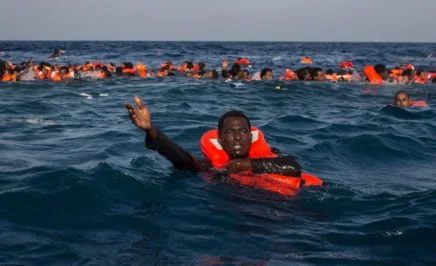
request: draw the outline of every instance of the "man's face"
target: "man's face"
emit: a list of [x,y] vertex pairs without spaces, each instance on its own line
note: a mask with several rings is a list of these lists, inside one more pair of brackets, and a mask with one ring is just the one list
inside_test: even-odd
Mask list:
[[224,150],[229,156],[231,158],[245,158],[248,156],[248,152],[251,146],[252,137],[250,129],[247,122],[244,118],[240,117],[229,117],[224,120],[223,127],[221,133],[219,137],[219,141]]
[[408,107],[409,105],[409,99],[407,95],[403,93],[399,93],[395,99],[395,105],[401,107]]
[[244,71],[243,74],[243,79],[245,80],[249,79],[249,73]]
[[325,79],[325,75],[323,71],[318,71],[316,76],[314,80],[319,81],[324,81]]
[[269,72],[266,72],[265,77],[264,75],[263,80],[272,80],[273,78],[273,73],[271,71],[267,71]]

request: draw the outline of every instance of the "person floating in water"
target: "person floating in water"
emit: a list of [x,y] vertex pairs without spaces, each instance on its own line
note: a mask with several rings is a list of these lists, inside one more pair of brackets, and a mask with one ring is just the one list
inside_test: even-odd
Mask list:
[[401,90],[397,92],[394,97],[394,101],[393,106],[405,108],[413,106],[424,107],[428,107],[428,104],[424,101],[411,101],[409,96],[407,92],[403,90]]
[[[271,151],[265,151],[265,158],[254,158],[250,152],[252,145],[252,134],[250,121],[246,115],[239,111],[229,111],[220,117],[218,124],[217,137],[217,145],[228,155],[228,160],[223,169],[225,173],[234,173],[248,171],[255,173],[274,173],[288,176],[297,177],[301,177],[301,167],[294,158],[287,156],[278,156]],[[178,145],[172,141],[163,133],[153,125],[149,110],[144,105],[139,97],[135,96],[134,98],[137,108],[127,102],[125,105],[129,114],[130,119],[134,125],[146,132],[145,144],[147,148],[158,152],[169,160],[176,169],[195,171],[213,171],[215,167],[211,158],[203,159],[199,159],[195,158]]]
[[60,57],[61,54],[65,53],[65,51],[57,48],[55,48],[52,55],[49,56],[49,58],[56,58]]
[[294,196],[298,194],[298,189],[302,186],[319,186],[324,184],[322,180],[315,176],[302,172],[301,167],[293,157],[287,156],[280,156],[269,147],[265,140],[261,131],[255,127],[251,127],[250,121],[246,115],[239,111],[229,111],[222,115],[218,122],[218,128],[205,133],[200,141],[202,152],[207,159],[197,159],[173,142],[152,124],[149,110],[143,104],[139,96],[134,96],[137,108],[128,103],[125,104],[133,124],[147,133],[145,140],[145,147],[156,151],[168,159],[176,169],[198,172],[222,173],[227,175],[232,182],[237,182],[242,185],[252,187],[286,196]]

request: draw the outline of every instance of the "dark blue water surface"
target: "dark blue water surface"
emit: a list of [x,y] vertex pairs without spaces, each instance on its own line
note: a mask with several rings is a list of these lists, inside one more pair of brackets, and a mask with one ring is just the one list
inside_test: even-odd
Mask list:
[[[207,81],[175,77],[163,79],[115,78],[110,80],[55,83],[41,81],[0,84],[0,265],[271,265],[379,265],[435,265],[436,259],[436,85],[374,86],[362,84],[339,84],[292,82],[227,83],[223,81]],[[358,69],[366,64],[385,63],[390,67],[403,63],[412,63],[419,68],[430,69],[436,67],[436,44],[273,43],[39,42],[0,42],[0,58],[17,62],[31,58],[35,61],[45,60],[55,46],[68,52],[55,63],[82,63],[89,60],[143,62],[153,67],[169,59],[178,64],[184,60],[205,61],[208,67],[218,67],[223,58],[247,57],[254,62],[251,73],[267,66],[272,67],[277,77],[285,67],[296,68],[298,59],[306,54],[322,67],[335,67],[341,60],[353,60]],[[223,183],[208,183],[201,174],[176,171],[160,154],[144,149],[144,134],[130,123],[122,104],[138,94],[150,108],[153,120],[167,135],[196,156],[200,156],[199,139],[206,130],[214,128],[220,115],[231,108],[247,112],[253,124],[263,129],[269,144],[297,157],[306,171],[320,176],[328,183],[326,187],[302,190],[298,197],[286,198],[265,192]],[[383,107],[399,89],[406,89],[414,100],[425,100],[431,108],[407,110]]]

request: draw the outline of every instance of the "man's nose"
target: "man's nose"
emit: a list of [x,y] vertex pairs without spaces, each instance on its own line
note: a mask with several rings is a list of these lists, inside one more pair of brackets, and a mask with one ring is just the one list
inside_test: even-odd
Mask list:
[[241,133],[238,131],[237,130],[234,134],[234,139],[239,140],[241,139]]

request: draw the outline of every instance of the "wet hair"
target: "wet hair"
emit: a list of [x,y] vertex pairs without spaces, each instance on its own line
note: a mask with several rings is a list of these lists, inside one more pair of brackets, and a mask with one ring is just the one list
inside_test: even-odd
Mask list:
[[116,72],[115,70],[116,75],[122,75],[123,74],[122,70],[124,70],[120,67],[116,67]]
[[266,75],[269,71],[270,72],[272,73],[272,69],[268,68],[264,68],[263,70],[262,68],[260,75],[261,79],[263,79]]
[[131,69],[133,69],[134,68],[132,63],[130,62],[124,62],[123,65],[124,63],[124,68]]
[[419,69],[416,71],[416,75],[419,76],[423,74],[425,72],[421,69]]
[[247,73],[249,76],[249,71],[245,69],[244,68],[243,73]]
[[104,73],[107,78],[108,78],[112,77],[112,73],[108,70],[106,66],[104,67],[103,67],[101,71]]
[[397,91],[394,97],[394,101],[396,101],[396,100],[398,96],[398,95],[403,94],[405,94],[407,97],[408,99],[409,97],[408,93],[404,90],[400,90],[398,91]]
[[12,70],[18,73],[27,69],[25,66],[16,66],[14,70]]
[[241,71],[241,66],[238,64],[234,63],[231,68],[230,71],[231,76],[234,77],[238,75],[239,75],[239,74]]
[[410,78],[411,80],[413,77],[413,73],[415,72],[411,69],[406,69],[408,70],[404,70],[402,74],[402,76],[406,76]]
[[69,72],[69,68],[66,66],[62,66],[58,69],[61,71],[66,71],[68,73]]
[[113,63],[111,62],[108,64],[114,67],[115,67],[117,66]]
[[435,77],[433,78],[432,79],[432,83],[436,83],[436,77]]
[[192,69],[193,67],[193,63],[190,61],[186,61],[186,64],[188,69]]
[[225,120],[225,119],[230,118],[241,118],[245,119],[248,125],[249,129],[251,129],[251,124],[249,119],[244,113],[240,111],[233,110],[225,113],[219,118],[218,125],[218,135],[221,136]]
[[206,66],[204,62],[199,62],[198,65],[199,70],[200,69],[204,69]]
[[381,74],[387,70],[385,65],[383,64],[378,64],[374,66],[374,70],[379,74]]
[[297,76],[299,80],[305,80],[305,75],[306,77],[307,73],[309,73],[311,68],[309,67],[306,67],[298,69],[295,71],[295,73]]
[[311,68],[309,71],[312,79],[316,78],[318,73],[319,72],[323,70],[320,68]]
[[334,73],[335,72],[331,69],[327,69],[326,74],[329,75],[333,75]]
[[340,70],[340,72],[339,70],[337,74],[340,75],[347,75],[348,74],[346,70]]
[[219,76],[217,71],[215,70],[214,70],[209,71],[212,73],[212,77],[210,78],[214,79],[218,79]]
[[168,72],[167,76],[175,76],[175,73],[174,73],[170,71],[171,72]]

